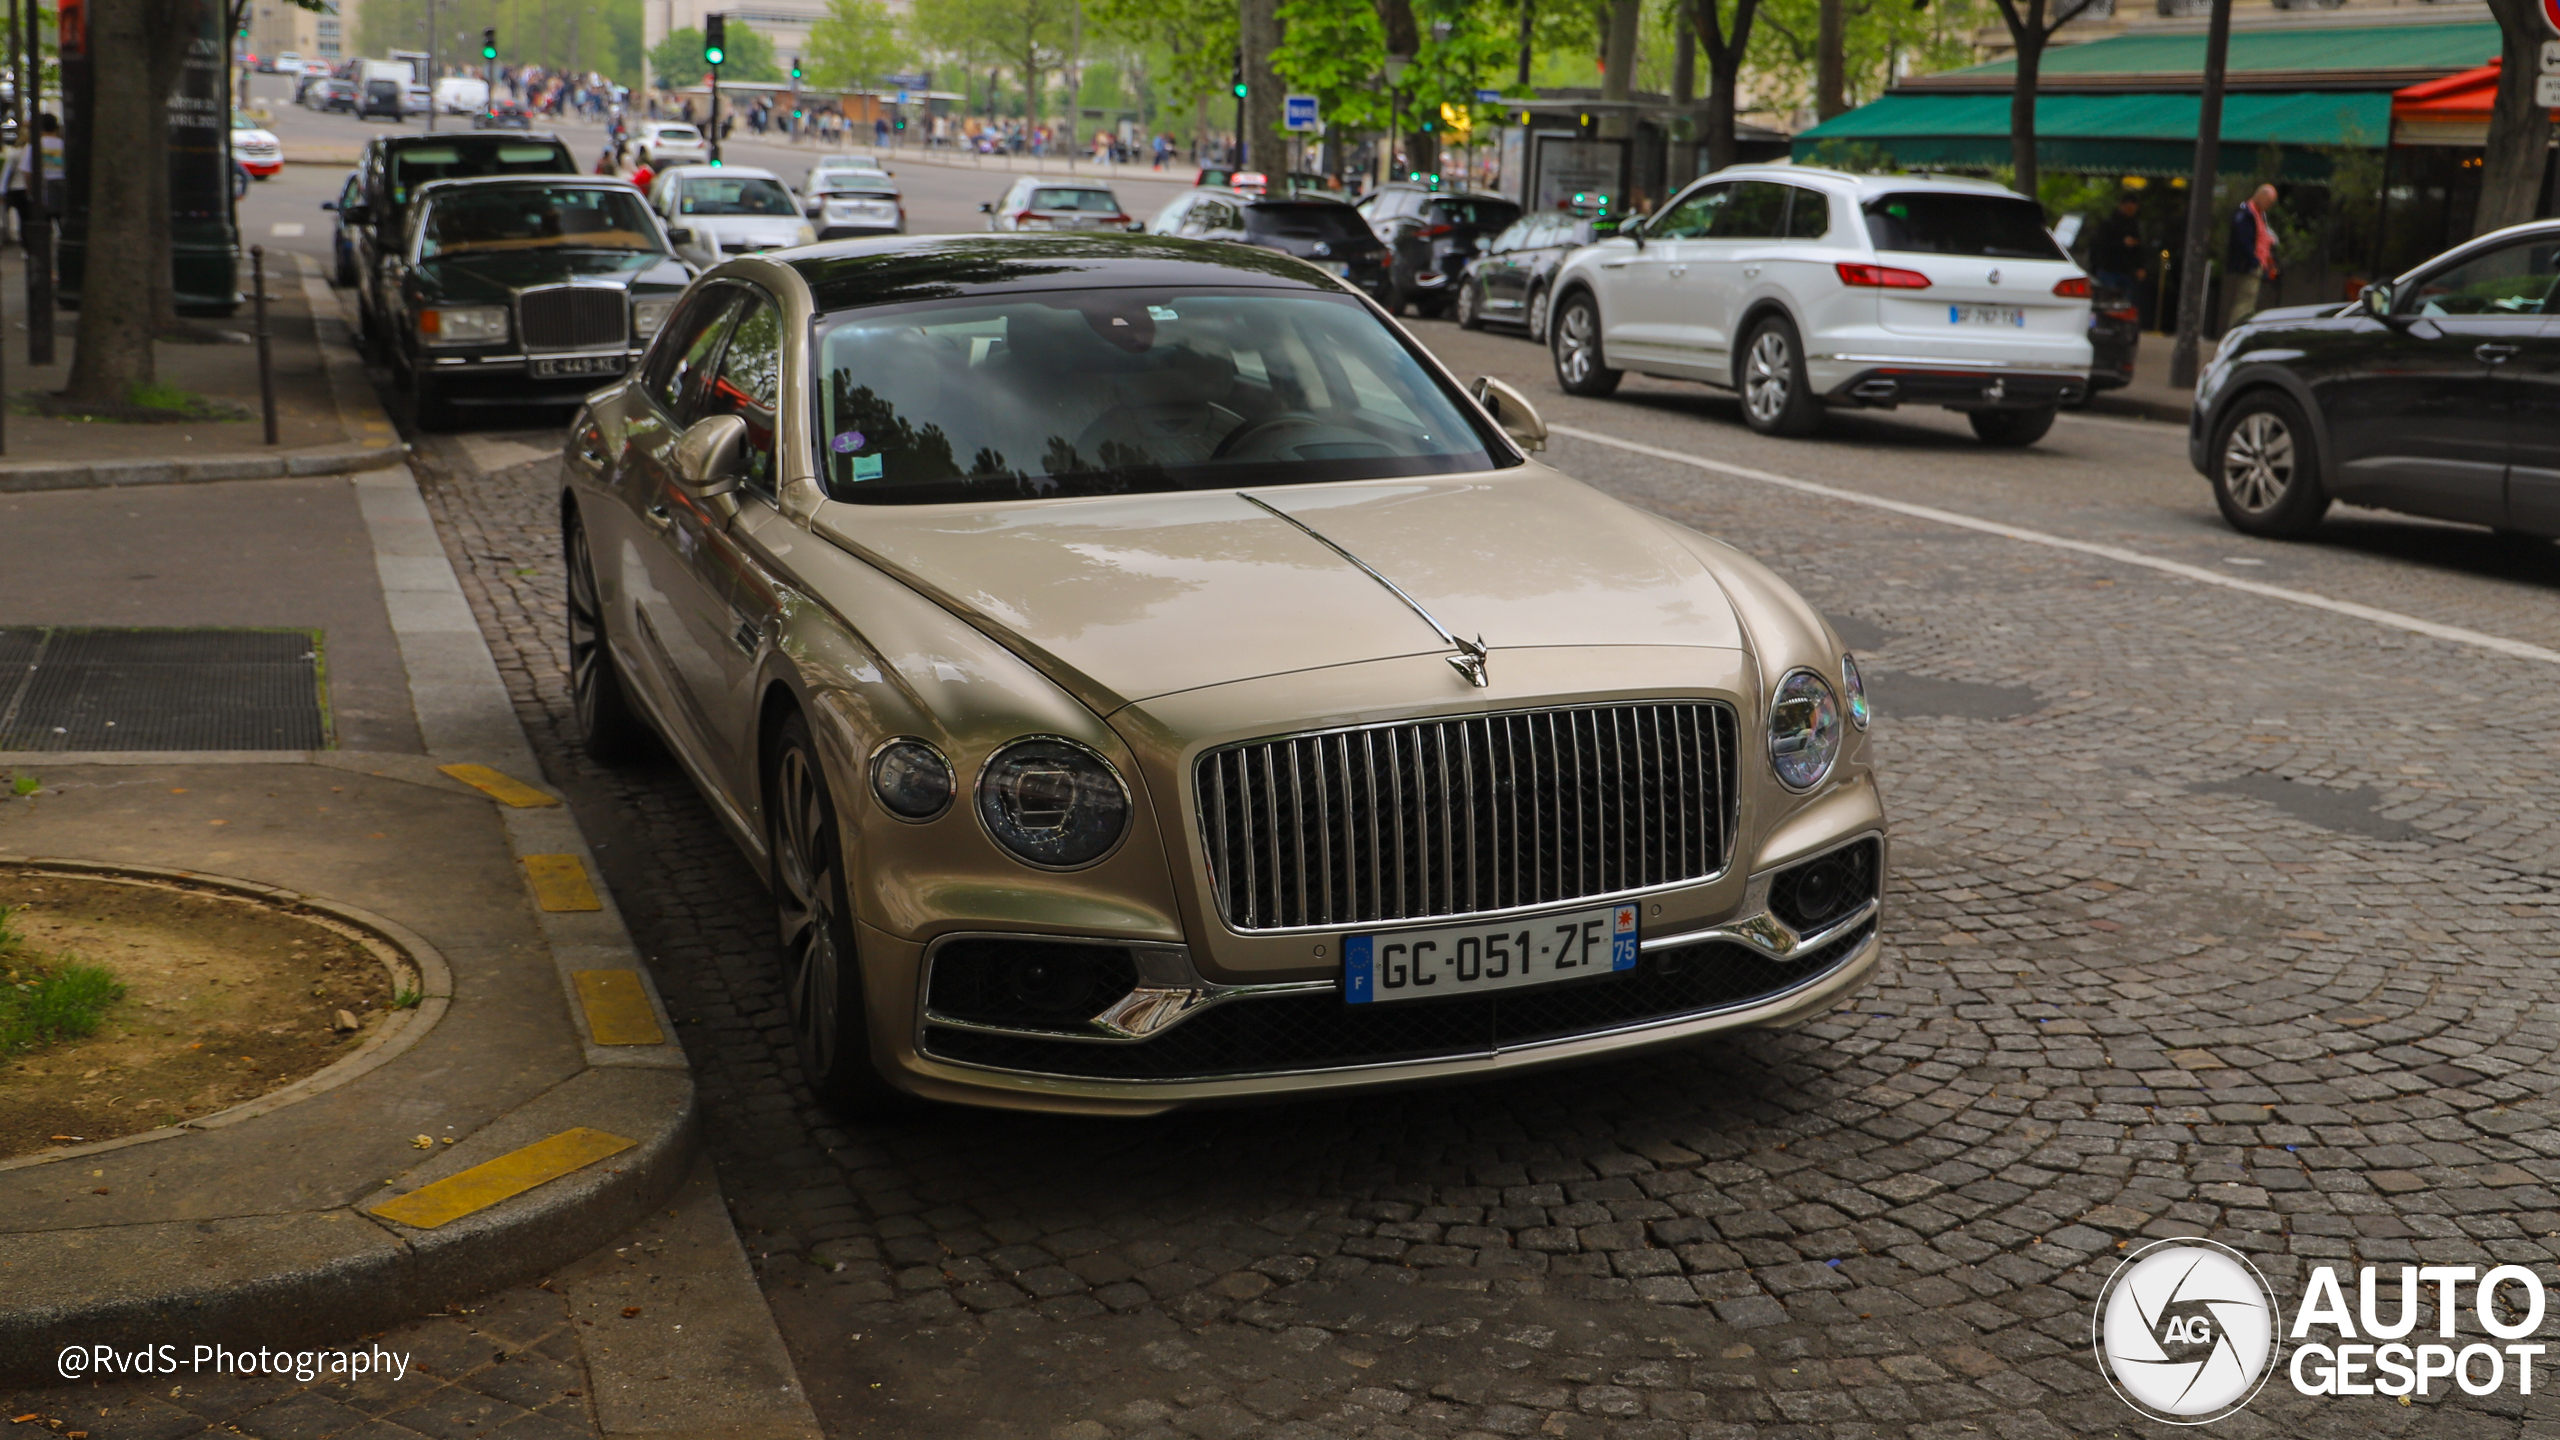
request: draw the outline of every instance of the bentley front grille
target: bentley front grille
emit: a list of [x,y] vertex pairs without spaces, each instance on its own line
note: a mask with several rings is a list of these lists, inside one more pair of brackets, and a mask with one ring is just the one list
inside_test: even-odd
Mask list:
[[592,349],[623,345],[626,333],[627,299],[622,289],[584,286],[559,286],[524,291],[518,299],[520,330],[526,350],[538,352]]
[[1195,795],[1216,900],[1227,923],[1240,932],[1301,929],[1503,912],[1705,879],[1725,870],[1733,825],[1736,725],[1730,707],[1708,702],[1670,702],[1534,711],[1394,724],[1238,744],[1204,754],[1196,764]]

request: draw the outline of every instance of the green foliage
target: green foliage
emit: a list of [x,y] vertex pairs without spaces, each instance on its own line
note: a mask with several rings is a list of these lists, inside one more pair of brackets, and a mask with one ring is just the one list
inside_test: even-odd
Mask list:
[[11,791],[14,796],[22,798],[34,795],[41,789],[41,782],[37,777],[29,775],[16,775],[11,781]]
[[[1478,123],[1500,113],[1473,100],[1477,89],[1504,89],[1513,83],[1518,50],[1519,7],[1515,0],[1415,0],[1412,12],[1421,37],[1419,50],[1394,86],[1395,104],[1410,126],[1427,120],[1436,125],[1444,105]],[[1294,93],[1314,93],[1332,124],[1376,130],[1388,124],[1391,97],[1383,76],[1386,36],[1370,0],[1280,0],[1284,42],[1273,57],[1275,70]]]
[[1905,173],[1904,168],[1888,147],[1865,141],[1835,140],[1818,141],[1805,158],[1803,163],[1853,174],[1892,175]]
[[495,28],[501,63],[512,66],[536,65],[578,73],[594,70],[618,82],[636,86],[641,78],[643,0],[434,0],[435,44],[429,47],[428,0],[366,0],[357,14],[355,36],[360,53],[379,55],[391,49],[434,49],[440,63],[478,69],[480,31]]
[[[777,61],[771,40],[733,16],[726,24],[725,60],[719,71],[726,81],[766,82],[784,79],[784,70]],[[653,76],[659,85],[674,89],[699,83],[709,69],[703,58],[704,36],[698,28],[688,27],[670,32],[648,53]]]
[[422,992],[412,987],[402,986],[395,989],[391,1002],[391,1008],[397,1010],[407,1010],[416,1008],[424,998]]
[[896,19],[883,0],[829,0],[828,12],[812,29],[809,54],[804,57],[804,84],[814,88],[864,88],[874,85],[881,77],[904,70],[912,53]]
[[66,959],[48,967],[39,963],[12,940],[0,954],[0,1055],[10,1054],[65,1040],[82,1038],[94,1033],[108,1008],[125,995],[126,987],[102,967]]
[[[1970,64],[1979,58],[1973,37],[1980,28],[1998,23],[1997,13],[1987,0],[1930,0],[1923,6],[1908,0],[1843,0],[1845,97],[1852,108],[1877,98],[1892,82],[1896,65],[1915,75]],[[1794,107],[1810,111],[1815,105],[1815,66],[1820,0],[1760,0],[1747,72],[1750,91],[1757,105],[1783,112]]]
[[999,65],[1014,69],[1032,99],[1030,114],[1045,115],[1046,79],[1062,69],[1072,55],[1078,28],[1077,0],[936,0],[913,10],[914,37],[926,48],[956,57],[975,66]]
[[1235,0],[1086,0],[1085,12],[1093,38],[1118,45],[1138,61],[1159,114],[1191,111],[1202,97],[1224,96],[1237,43],[1239,15]]

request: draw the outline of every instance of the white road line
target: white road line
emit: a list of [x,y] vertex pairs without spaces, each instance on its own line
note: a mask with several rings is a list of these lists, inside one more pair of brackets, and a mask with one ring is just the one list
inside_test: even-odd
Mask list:
[[1550,433],[1690,467],[2042,546],[2081,553],[2228,589],[2317,609],[2522,659],[2560,665],[2560,651],[2516,640],[2287,587],[2268,584],[2111,545],[2072,539],[1932,507],[1894,500],[1739,465],[1705,459],[1565,425],[1550,425]]
[[280,222],[271,224],[271,236],[277,238],[295,238],[305,235],[305,225],[301,222]]

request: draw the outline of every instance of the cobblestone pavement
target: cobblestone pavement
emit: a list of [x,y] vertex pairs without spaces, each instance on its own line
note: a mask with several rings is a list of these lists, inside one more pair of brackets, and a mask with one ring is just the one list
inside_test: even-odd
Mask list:
[[[763,894],[672,764],[601,772],[569,746],[552,467],[427,471],[429,498],[544,761],[581,810],[698,1066],[723,1183],[821,1416],[841,1435],[1244,1437],[2040,1437],[2141,1431],[2090,1363],[2090,1304],[2118,1252],[2148,1236],[2207,1235],[2251,1256],[2291,1308],[2307,1264],[2527,1264],[2560,1278],[2560,1129],[2553,1128],[2553,768],[2545,667],[2259,596],[1560,439],[1558,466],[1762,556],[1834,617],[1871,670],[1896,850],[1886,964],[1872,988],[1813,1025],[1638,1062],[1352,1101],[1108,1123],[951,1111],[856,1128],[813,1108],[790,1058]],[[1678,450],[2139,548],[2544,644],[2560,632],[2550,563],[2469,533],[2364,515],[2310,545],[2273,546],[2220,531],[2172,428],[2068,419],[2035,451],[1986,451],[1936,415],[1847,418],[1814,444],[1760,441],[1703,392],[1637,383],[1609,403],[1557,396],[1530,346],[1427,327],[1461,373],[1511,373],[1554,419]],[[2279,1380],[2217,1434],[2560,1435],[2537,1393],[2307,1401]]]
[[372,1336],[345,1341],[347,1350],[380,1349],[409,1358],[406,1373],[366,1376],[350,1381],[322,1376],[178,1374],[142,1380],[60,1386],[0,1394],[0,1421],[17,1421],[0,1436],[86,1435],[91,1440],[171,1440],[195,1436],[248,1437],[257,1440],[573,1440],[599,1435],[574,1322],[564,1298],[538,1286],[524,1286]]

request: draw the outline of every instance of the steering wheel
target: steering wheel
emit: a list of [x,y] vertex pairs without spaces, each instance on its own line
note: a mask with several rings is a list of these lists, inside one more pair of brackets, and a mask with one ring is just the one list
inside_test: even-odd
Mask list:
[[1302,410],[1290,410],[1247,421],[1221,438],[1210,454],[1212,459],[1224,459],[1270,432],[1292,425],[1303,426],[1328,427],[1329,422],[1310,412]]

